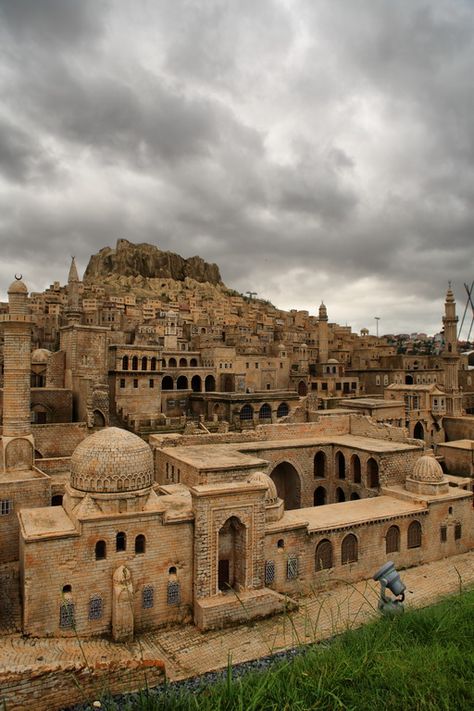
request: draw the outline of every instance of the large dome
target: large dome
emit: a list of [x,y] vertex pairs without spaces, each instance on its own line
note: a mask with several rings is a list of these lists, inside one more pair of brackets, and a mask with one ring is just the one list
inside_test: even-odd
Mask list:
[[433,450],[429,450],[415,462],[411,478],[416,481],[430,483],[443,481],[444,475],[441,466],[434,456]]
[[136,435],[122,429],[112,427],[103,429],[88,437],[77,446],[71,457],[71,485],[76,489],[89,492],[106,493],[117,493],[142,489],[151,486],[153,481],[153,457],[149,445]]

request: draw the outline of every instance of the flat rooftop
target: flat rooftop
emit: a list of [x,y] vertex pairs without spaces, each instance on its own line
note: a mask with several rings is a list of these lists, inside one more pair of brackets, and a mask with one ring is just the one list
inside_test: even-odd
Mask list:
[[40,479],[47,479],[48,477],[46,474],[36,469],[22,469],[24,470],[4,471],[0,472],[0,484],[7,483],[22,482]]
[[25,540],[33,540],[36,538],[53,537],[77,533],[73,523],[65,511],[62,506],[52,506],[30,509],[22,509],[18,515]]
[[441,443],[437,446],[445,448],[444,447],[455,449],[470,450],[474,450],[474,440],[466,439],[462,439],[453,441]]
[[384,519],[410,514],[415,514],[426,511],[426,505],[420,502],[403,500],[388,496],[379,496],[363,499],[302,509],[287,510],[279,521],[266,526],[266,531],[277,531],[285,527],[307,526],[308,532],[312,532],[334,528],[349,527],[371,520]]
[[199,470],[217,470],[231,468],[254,468],[257,466],[266,467],[267,463],[265,460],[242,453],[240,445],[222,444],[220,445],[201,445],[177,447],[173,447],[165,450],[167,455],[172,457]]
[[241,452],[248,451],[256,451],[264,449],[296,448],[301,447],[312,447],[320,445],[336,445],[357,449],[379,453],[408,451],[409,450],[420,450],[419,446],[411,444],[365,437],[354,435],[346,434],[344,435],[333,435],[308,437],[295,439],[283,439],[227,445],[238,448]]

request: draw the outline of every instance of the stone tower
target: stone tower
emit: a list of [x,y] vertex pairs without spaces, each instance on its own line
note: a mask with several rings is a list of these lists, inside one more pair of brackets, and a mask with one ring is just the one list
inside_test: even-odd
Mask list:
[[28,470],[32,468],[34,457],[34,442],[31,428],[30,405],[31,361],[31,337],[32,321],[29,308],[27,287],[20,278],[15,280],[8,289],[9,305],[9,313],[0,317],[4,339],[4,381],[3,404],[3,430],[0,469],[4,472],[19,470]]
[[68,304],[65,310],[66,319],[69,325],[81,323],[82,317],[82,311],[79,304],[79,283],[80,283],[74,256],[73,255],[68,277]]
[[456,315],[456,306],[454,297],[450,284],[449,286],[445,302],[445,315],[443,316],[444,334],[444,348],[442,356],[444,362],[445,380],[446,404],[446,411],[447,415],[455,416],[462,415],[462,394],[459,389],[458,380],[458,371],[460,359],[457,344],[457,326],[458,318]]
[[323,301],[319,308],[319,321],[318,325],[319,337],[319,362],[324,363],[328,361],[328,319],[327,310]]

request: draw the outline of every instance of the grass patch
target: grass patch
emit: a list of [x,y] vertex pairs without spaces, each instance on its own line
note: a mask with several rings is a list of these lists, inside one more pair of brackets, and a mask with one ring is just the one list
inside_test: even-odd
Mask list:
[[247,674],[233,681],[230,668],[226,680],[193,694],[171,687],[163,694],[144,693],[119,708],[123,711],[258,711],[356,710],[386,708],[392,711],[429,711],[474,709],[474,589],[457,596],[448,598],[435,606],[407,612],[402,616],[391,619],[380,619],[359,629],[342,634],[330,644],[313,645],[291,661],[275,663],[265,672]]

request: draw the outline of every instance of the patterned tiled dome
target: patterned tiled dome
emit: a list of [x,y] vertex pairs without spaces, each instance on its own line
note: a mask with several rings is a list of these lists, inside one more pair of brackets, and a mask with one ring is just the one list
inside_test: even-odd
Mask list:
[[416,461],[411,478],[416,481],[425,482],[440,482],[444,479],[443,471],[440,464],[435,458],[433,450],[429,450]]
[[250,483],[262,483],[267,486],[267,490],[265,496],[265,502],[269,503],[277,500],[278,496],[276,486],[274,482],[268,475],[263,472],[256,472],[252,474],[249,480]]
[[89,492],[106,493],[117,493],[142,489],[151,486],[153,479],[153,457],[149,445],[136,435],[120,428],[111,427],[102,429],[88,437],[77,446],[71,457],[71,485],[76,489]]

